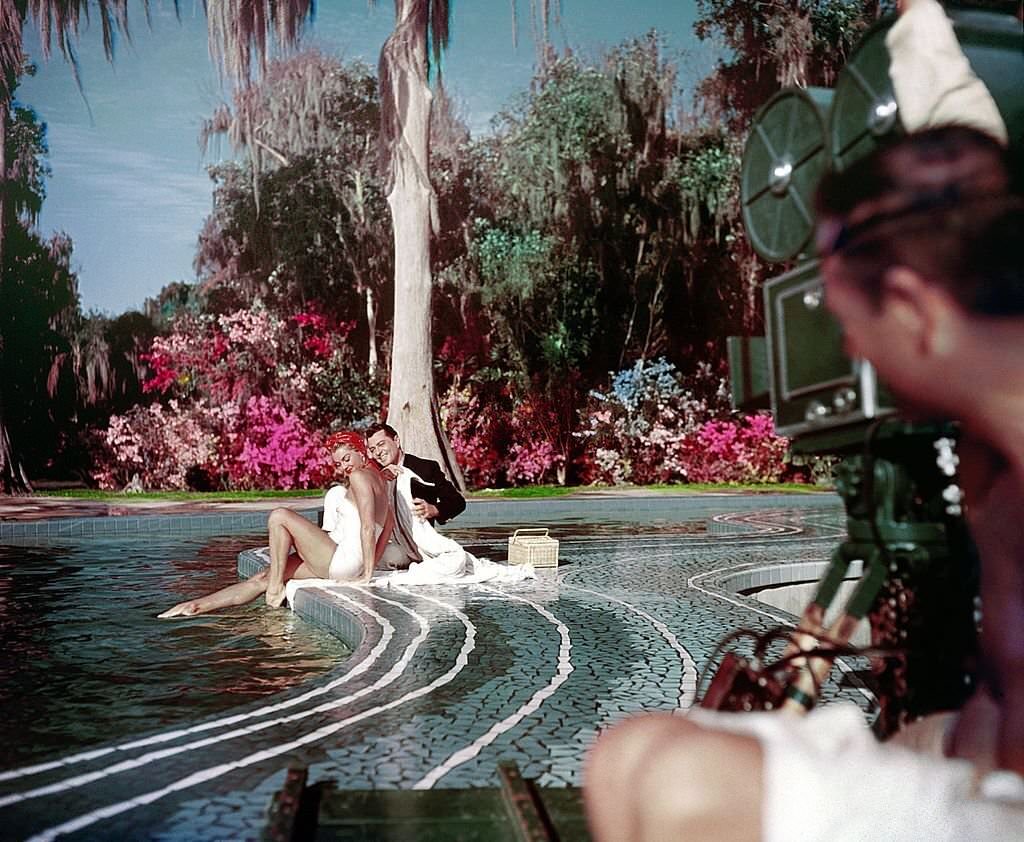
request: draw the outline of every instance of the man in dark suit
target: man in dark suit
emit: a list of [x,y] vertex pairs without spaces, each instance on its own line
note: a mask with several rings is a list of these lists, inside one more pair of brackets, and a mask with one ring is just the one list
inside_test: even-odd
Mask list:
[[412,499],[412,514],[430,522],[443,524],[460,514],[466,507],[465,499],[444,473],[440,465],[435,461],[421,458],[403,451],[398,433],[389,424],[377,423],[369,427],[366,432],[367,451],[378,464],[389,480],[397,477],[403,467],[412,471],[419,479],[413,479],[411,485]]

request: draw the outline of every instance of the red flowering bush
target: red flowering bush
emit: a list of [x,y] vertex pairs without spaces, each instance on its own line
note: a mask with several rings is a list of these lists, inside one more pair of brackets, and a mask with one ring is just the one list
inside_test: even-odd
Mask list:
[[548,392],[533,391],[523,396],[513,410],[511,425],[512,444],[506,470],[508,481],[513,484],[553,482],[565,485],[567,470],[575,443],[572,427],[576,417],[577,379],[574,374],[561,383],[550,385]]
[[358,424],[378,415],[378,386],[354,364],[354,353],[347,341],[354,324],[334,321],[312,310],[283,318],[259,306],[220,315],[187,315],[179,318],[170,334],[155,339],[146,360],[152,373],[143,390],[159,394],[163,401],[114,418],[100,436],[94,478],[104,488],[123,487],[137,472],[146,488],[186,488],[190,480],[239,488],[293,488],[322,486],[331,469],[319,443],[331,429]]
[[453,387],[442,398],[440,410],[447,434],[468,486],[473,488],[494,487],[504,484],[510,436],[508,408],[499,402],[484,400],[472,386]]
[[322,446],[322,438],[308,429],[299,417],[271,398],[255,396],[248,400],[240,417],[240,425],[231,435],[240,446],[228,465],[228,474],[233,486],[239,488],[272,488],[283,489],[317,487],[330,472],[330,457]]
[[709,421],[683,440],[680,449],[680,461],[690,482],[776,482],[783,479],[789,467],[787,461],[788,439],[775,435],[773,419],[767,413],[740,417],[734,420]]

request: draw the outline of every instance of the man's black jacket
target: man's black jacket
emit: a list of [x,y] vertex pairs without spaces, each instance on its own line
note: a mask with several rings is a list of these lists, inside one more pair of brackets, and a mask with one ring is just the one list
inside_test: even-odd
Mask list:
[[436,461],[425,459],[406,453],[402,463],[424,481],[422,483],[413,478],[411,485],[412,498],[419,498],[436,506],[438,510],[437,522],[442,524],[455,517],[465,509],[466,501],[457,489],[445,475],[441,467]]

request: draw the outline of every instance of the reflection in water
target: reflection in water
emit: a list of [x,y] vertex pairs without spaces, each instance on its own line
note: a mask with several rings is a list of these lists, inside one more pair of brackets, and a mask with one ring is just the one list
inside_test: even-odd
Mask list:
[[97,539],[59,539],[26,547],[0,546],[0,700],[0,767],[8,768],[68,754],[92,745],[203,719],[301,684],[343,663],[349,653],[337,639],[303,621],[286,609],[270,611],[259,602],[188,620],[158,621],[154,615],[175,602],[237,581],[235,558],[242,549],[265,543],[265,532],[231,537],[133,536]]

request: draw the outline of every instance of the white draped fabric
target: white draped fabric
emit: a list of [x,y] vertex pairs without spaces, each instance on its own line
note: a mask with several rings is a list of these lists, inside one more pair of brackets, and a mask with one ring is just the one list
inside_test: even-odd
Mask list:
[[398,584],[466,584],[484,582],[513,582],[535,577],[532,565],[514,566],[497,564],[487,559],[476,558],[454,540],[436,531],[429,521],[413,516],[411,485],[413,479],[428,485],[406,466],[396,479],[396,528],[403,528],[412,538],[423,560],[412,563],[408,569],[387,574],[383,579]]
[[[429,485],[407,467],[403,467],[395,482],[394,504],[397,530],[402,530],[415,545],[422,560],[411,564],[407,570],[376,573],[369,584],[387,586],[391,584],[415,585],[495,583],[512,583],[535,577],[532,565],[506,565],[475,557],[454,540],[436,531],[429,521],[413,516],[411,483],[414,478],[425,485]],[[340,584],[331,579],[293,579],[286,583],[286,600],[292,606],[297,589]],[[332,533],[331,537],[338,543],[343,536]],[[325,528],[329,525],[325,511]]]

